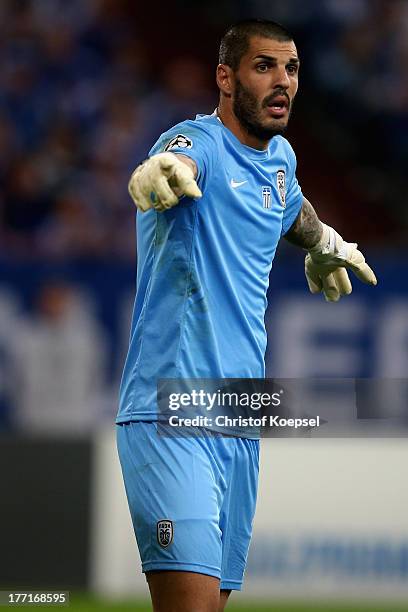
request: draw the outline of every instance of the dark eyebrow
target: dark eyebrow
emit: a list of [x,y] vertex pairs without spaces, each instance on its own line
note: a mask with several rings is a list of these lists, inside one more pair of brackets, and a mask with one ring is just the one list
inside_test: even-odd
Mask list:
[[[262,54],[257,56],[253,59],[256,61],[260,59],[267,61],[271,61],[276,62],[277,60],[278,59],[272,56]],[[300,60],[297,58],[290,58],[287,63],[298,65],[300,64]]]

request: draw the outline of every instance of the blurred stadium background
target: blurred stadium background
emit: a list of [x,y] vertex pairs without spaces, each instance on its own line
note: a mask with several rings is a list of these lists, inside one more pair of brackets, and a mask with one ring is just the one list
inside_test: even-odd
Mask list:
[[[279,20],[293,32],[302,62],[299,95],[288,134],[298,156],[298,176],[305,194],[315,203],[321,217],[350,240],[358,240],[380,279],[375,291],[359,285],[346,301],[330,306],[307,293],[301,252],[283,243],[270,279],[268,375],[298,378],[313,376],[402,379],[408,371],[408,174],[408,2],[404,0],[175,0],[167,5],[117,0],[5,0],[0,3],[0,176],[0,460],[2,479],[0,514],[0,587],[5,588],[65,588],[76,592],[75,609],[137,609],[134,601],[146,599],[112,440],[119,378],[126,348],[135,282],[134,210],[126,191],[129,174],[144,157],[159,134],[175,122],[214,110],[217,98],[214,76],[219,39],[226,26],[240,18],[257,16]],[[346,610],[408,610],[408,578],[407,401],[403,396],[399,439],[264,440],[260,499],[244,594],[234,597],[243,610],[256,611],[259,597],[265,610],[340,610],[343,602],[360,601]],[[277,600],[299,601],[294,605],[274,604]],[[115,602],[133,600],[130,607]]]

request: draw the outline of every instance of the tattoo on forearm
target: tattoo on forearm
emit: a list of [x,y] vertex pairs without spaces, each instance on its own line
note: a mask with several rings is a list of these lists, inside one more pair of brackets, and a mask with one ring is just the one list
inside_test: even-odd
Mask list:
[[301,211],[290,229],[286,234],[285,237],[289,242],[295,245],[306,249],[310,249],[318,243],[322,235],[323,229],[322,225],[313,207],[308,200],[304,199],[302,205]]

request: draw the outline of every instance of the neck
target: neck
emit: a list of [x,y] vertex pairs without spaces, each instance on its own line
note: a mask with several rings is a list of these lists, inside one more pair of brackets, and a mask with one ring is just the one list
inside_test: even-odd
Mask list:
[[247,132],[245,128],[241,125],[234,113],[230,104],[226,104],[221,97],[217,111],[217,115],[221,121],[236,137],[241,143],[252,148],[262,151],[268,149],[269,140],[260,140]]

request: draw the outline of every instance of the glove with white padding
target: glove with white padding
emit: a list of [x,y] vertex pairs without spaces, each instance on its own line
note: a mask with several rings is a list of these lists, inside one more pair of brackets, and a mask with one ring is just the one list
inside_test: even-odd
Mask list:
[[326,301],[335,302],[339,300],[341,296],[351,294],[352,287],[347,270],[351,270],[361,282],[376,286],[377,282],[375,274],[365,261],[363,254],[357,248],[358,244],[346,242],[334,229],[322,223],[323,227],[323,233],[319,243],[309,250],[305,260],[305,272],[310,291],[314,294],[322,292]]
[[173,153],[167,152],[154,155],[136,168],[131,176],[128,186],[129,193],[138,209],[143,213],[152,208],[158,211],[162,212],[178,204],[180,197],[185,196],[193,198],[200,198],[202,194],[196,183],[192,169],[184,163]]

